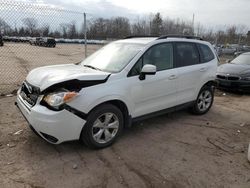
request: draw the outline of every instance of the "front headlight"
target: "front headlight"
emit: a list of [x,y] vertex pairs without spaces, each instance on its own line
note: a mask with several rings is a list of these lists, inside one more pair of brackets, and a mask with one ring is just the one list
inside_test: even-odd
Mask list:
[[73,91],[73,92],[68,91],[66,92],[62,92],[52,93],[44,96],[43,100],[50,106],[57,108],[63,104],[64,104],[70,101],[75,98],[78,94],[78,93]]

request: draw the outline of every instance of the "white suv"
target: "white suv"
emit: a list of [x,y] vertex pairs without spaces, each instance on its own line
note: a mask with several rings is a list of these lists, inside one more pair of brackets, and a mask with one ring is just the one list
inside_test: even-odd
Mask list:
[[134,38],[132,37],[110,43],[99,50],[79,64],[75,64],[48,66],[35,69],[30,72],[18,92],[16,104],[29,123],[33,131],[49,142],[54,144],[77,139],[83,140],[86,145],[96,148],[102,148],[111,145],[121,133],[124,127],[129,127],[134,121],[155,115],[178,110],[184,107],[188,107],[196,114],[204,114],[209,110],[213,102],[213,88],[218,61],[215,53],[211,44],[196,37],[184,36],[164,36],[158,38],[148,37]]

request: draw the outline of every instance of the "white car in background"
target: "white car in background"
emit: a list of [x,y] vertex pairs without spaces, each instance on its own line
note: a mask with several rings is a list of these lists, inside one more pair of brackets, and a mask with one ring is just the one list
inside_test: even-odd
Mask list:
[[129,127],[132,122],[157,115],[178,110],[184,108],[190,108],[194,114],[205,114],[213,104],[214,83],[218,61],[215,53],[211,44],[196,37],[186,36],[164,36],[157,38],[150,37],[140,38],[129,38],[110,43],[90,56],[81,63],[77,64],[48,66],[35,69],[30,72],[18,92],[16,104],[34,131],[44,139],[51,143],[56,144],[67,141],[81,139],[87,145],[94,148],[102,148],[111,145],[122,132],[124,127]]

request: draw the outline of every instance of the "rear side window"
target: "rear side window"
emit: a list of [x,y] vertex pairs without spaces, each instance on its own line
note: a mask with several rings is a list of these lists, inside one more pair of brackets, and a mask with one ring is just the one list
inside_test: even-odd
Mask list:
[[187,43],[179,42],[177,43],[175,43],[175,47],[176,63],[176,67],[181,67],[193,65],[199,64],[200,60],[199,53],[197,48],[195,44],[194,43],[190,43],[186,42]]
[[208,62],[214,59],[215,57],[213,53],[210,48],[206,45],[202,44],[198,44],[199,49],[201,54],[201,62],[204,63]]

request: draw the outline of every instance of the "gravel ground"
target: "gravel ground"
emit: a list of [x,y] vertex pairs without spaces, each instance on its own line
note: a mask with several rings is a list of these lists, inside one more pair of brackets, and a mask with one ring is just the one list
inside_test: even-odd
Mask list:
[[238,94],[224,94],[217,90],[214,104],[210,112],[202,116],[194,116],[185,111],[178,112],[146,120],[136,124],[131,128],[126,130],[117,142],[111,147],[101,150],[90,150],[79,142],[70,142],[59,145],[52,145],[47,143],[33,133],[28,127],[27,123],[14,105],[15,97],[1,97],[0,102],[0,187],[29,187],[33,188],[56,187],[155,187],[173,187],[177,188],[188,187],[231,187],[250,188],[250,164],[247,160],[247,148],[250,141],[250,96]]

